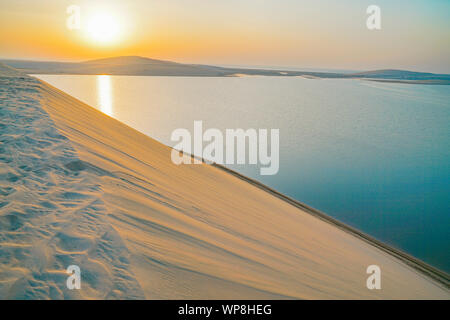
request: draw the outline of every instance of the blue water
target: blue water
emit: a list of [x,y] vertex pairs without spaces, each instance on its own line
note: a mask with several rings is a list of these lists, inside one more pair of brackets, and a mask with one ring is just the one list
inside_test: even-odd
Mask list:
[[313,80],[283,77],[259,77],[221,78],[42,75],[38,77],[144,133],[168,145],[175,145],[170,139],[171,132],[178,127],[193,130],[193,120],[203,120],[203,128],[276,128],[280,129],[280,170],[276,176],[260,176],[258,168],[250,166],[231,166],[235,169],[336,218],[445,271],[450,272],[450,208],[448,198],[450,191],[450,86],[435,86],[382,83],[354,80]]

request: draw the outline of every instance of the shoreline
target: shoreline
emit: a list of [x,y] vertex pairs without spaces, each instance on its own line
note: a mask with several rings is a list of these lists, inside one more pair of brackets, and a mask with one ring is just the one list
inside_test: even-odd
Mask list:
[[[401,250],[385,243],[363,232],[358,229],[336,219],[323,212],[308,205],[298,200],[292,198],[266,185],[259,181],[244,175],[232,169],[226,167],[224,164],[212,163],[210,165],[218,168],[246,182],[251,184],[264,191],[286,202],[295,207],[307,212],[313,216],[318,218],[372,245],[397,258],[412,267],[418,271],[442,284],[446,289],[450,289],[450,275],[444,271],[437,268]],[[203,161],[203,159],[194,155],[185,155]]]
[[272,74],[237,74],[215,75],[182,75],[160,74],[151,75],[143,74],[118,74],[110,73],[112,74],[104,73],[100,74],[94,73],[76,73],[68,72],[70,73],[46,72],[38,72],[23,70],[23,72],[27,72],[30,76],[35,75],[48,75],[81,76],[81,75],[92,76],[100,75],[115,76],[150,77],[179,77],[190,78],[188,77],[197,78],[235,78],[258,77],[284,77],[301,78],[307,80],[349,80],[368,81],[384,83],[392,83],[416,85],[450,85],[450,80],[405,80],[387,79],[379,78],[381,79],[354,77],[325,77],[314,75],[309,75],[304,73],[292,74],[282,74],[283,71],[275,72]]
[[253,185],[279,198],[288,203],[309,213],[314,216],[355,236],[401,260],[412,267],[442,284],[445,288],[450,289],[450,275],[443,271],[411,255],[385,243],[367,234],[336,219],[320,211],[301,202],[281,193],[274,189],[256,180],[241,174],[220,164],[213,163],[212,165]]
[[79,62],[34,61],[24,60],[0,59],[0,62],[28,74],[79,75],[112,75],[135,76],[180,76],[203,77],[232,77],[255,76],[302,77],[306,79],[354,79],[393,83],[433,85],[450,85],[450,75],[405,70],[387,69],[349,73],[334,71],[309,71],[276,69],[224,67],[199,64],[186,64],[135,56],[122,56]]

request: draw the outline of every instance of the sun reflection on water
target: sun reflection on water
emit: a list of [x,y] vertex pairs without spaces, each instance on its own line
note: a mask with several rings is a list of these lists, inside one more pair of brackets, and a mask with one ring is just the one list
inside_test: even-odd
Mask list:
[[112,103],[112,95],[111,76],[107,75],[98,75],[97,78],[98,99],[98,103],[102,112],[110,116],[112,116],[113,111],[112,108],[113,108]]

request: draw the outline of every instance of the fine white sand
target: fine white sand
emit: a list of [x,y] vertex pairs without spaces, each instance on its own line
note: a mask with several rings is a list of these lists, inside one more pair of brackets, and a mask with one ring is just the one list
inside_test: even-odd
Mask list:
[[[399,258],[334,224],[326,221],[239,177],[212,165],[173,165],[170,159],[171,149],[111,118],[70,96],[36,79],[0,65],[0,298],[44,299],[49,298],[144,298],[148,299],[285,298],[393,299],[424,298],[449,299],[448,279],[435,280],[420,271],[415,263]],[[382,273],[382,290],[367,290],[366,285],[366,267],[372,264],[380,265]],[[81,290],[67,290],[65,268],[74,264],[81,268]]]

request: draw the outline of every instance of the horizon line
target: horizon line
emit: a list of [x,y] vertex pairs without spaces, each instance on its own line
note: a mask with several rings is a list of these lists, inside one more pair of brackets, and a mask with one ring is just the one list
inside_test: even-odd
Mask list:
[[389,70],[404,71],[433,74],[438,75],[450,75],[450,73],[445,73],[439,72],[439,73],[414,69],[402,69],[394,67],[388,67],[372,69],[373,68],[360,69],[356,69],[336,67],[312,67],[286,66],[264,65],[247,65],[220,63],[196,63],[180,62],[176,61],[137,55],[121,55],[117,56],[110,56],[81,60],[59,60],[57,59],[53,60],[29,58],[9,58],[0,56],[0,61],[18,61],[41,62],[73,63],[83,63],[97,60],[117,58],[131,57],[149,59],[164,62],[169,62],[187,65],[200,65],[216,67],[248,69],[262,69],[284,71],[312,71],[317,70],[317,72],[326,72],[332,71],[342,73],[355,73],[375,71],[384,71]]

